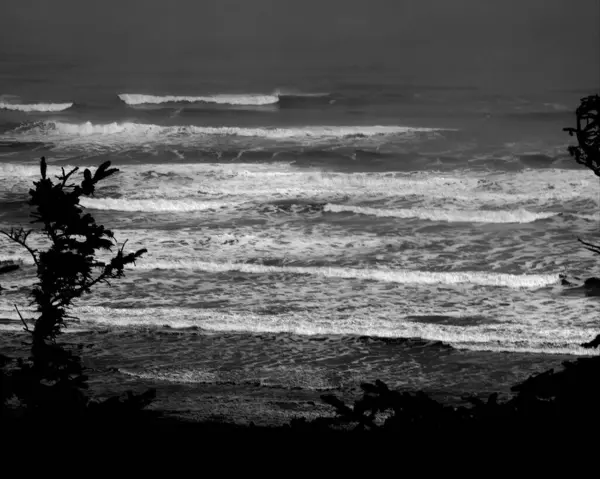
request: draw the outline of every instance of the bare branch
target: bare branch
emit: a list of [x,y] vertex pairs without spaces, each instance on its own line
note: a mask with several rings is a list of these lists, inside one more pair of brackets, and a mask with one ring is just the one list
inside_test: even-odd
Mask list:
[[580,238],[576,239],[586,247],[586,249],[587,249],[597,254],[600,254],[600,245],[596,245],[585,241]]
[[67,182],[70,176],[79,170],[79,167],[74,167],[69,173],[65,174],[65,172],[64,167],[61,167],[62,173],[62,177],[56,177],[60,180],[62,180],[62,183],[63,187],[66,186],[66,182]]
[[37,250],[34,249],[27,245],[26,241],[32,230],[25,231],[22,227],[20,230],[13,230],[9,233],[0,229],[0,234],[4,235],[12,241],[24,247],[31,255],[36,266],[39,266],[39,261],[37,255]]
[[29,329],[28,325],[26,322],[18,309],[17,305],[15,304],[14,306],[18,314],[20,319],[24,326],[25,331],[30,332],[28,333],[33,333],[33,331]]

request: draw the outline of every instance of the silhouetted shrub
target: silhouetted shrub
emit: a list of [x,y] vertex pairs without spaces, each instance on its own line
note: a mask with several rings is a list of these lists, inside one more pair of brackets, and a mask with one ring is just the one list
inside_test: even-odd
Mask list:
[[[596,95],[592,95],[582,99],[580,105],[576,110],[576,122],[577,124],[575,128],[569,127],[563,129],[572,136],[575,135],[578,145],[568,147],[569,152],[576,162],[585,166],[595,173],[595,175],[600,176],[600,96]],[[578,238],[585,248],[596,254],[600,254],[600,245],[590,243]],[[591,341],[580,345],[585,348],[598,348],[600,345],[600,333]],[[596,278],[591,278],[585,281],[587,289],[597,288],[597,284],[600,280]]]
[[[55,182],[47,176],[47,162],[42,158],[40,164],[41,180],[34,182],[35,188],[29,191],[33,222],[41,225],[40,231],[51,241],[48,250],[39,251],[31,247],[27,240],[32,231],[21,228],[0,232],[9,239],[25,248],[32,258],[36,268],[37,281],[32,290],[32,304],[36,306],[37,318],[24,318],[15,304],[16,309],[25,330],[29,335],[31,352],[29,358],[10,361],[5,355],[0,359],[2,370],[2,405],[15,396],[21,404],[20,413],[31,418],[59,418],[79,416],[88,412],[89,400],[83,391],[87,388],[87,380],[78,351],[83,347],[68,348],[56,341],[68,320],[76,319],[68,314],[73,300],[91,291],[94,286],[123,276],[125,267],[145,253],[145,249],[126,254],[118,245],[111,231],[98,224],[90,214],[83,211],[80,201],[81,196],[93,196],[97,183],[119,171],[106,162],[99,166],[93,175],[88,168],[83,171],[83,181],[78,184],[70,182],[76,168],[57,176]],[[153,391],[140,396],[129,396],[129,402],[143,408]],[[101,251],[112,251],[115,247],[117,252],[106,262],[98,261],[97,254]],[[107,409],[113,407],[115,401],[107,401]],[[98,410],[100,403],[94,403],[94,409]]]
[[[595,173],[596,176],[600,176],[600,96],[596,95],[592,95],[581,99],[581,104],[576,110],[576,128],[568,127],[563,130],[576,137],[578,145],[568,147],[569,154],[574,158],[576,162],[585,166]],[[578,238],[585,248],[597,254],[600,254],[600,245],[590,243]]]
[[569,155],[573,156],[576,162],[584,165],[594,172],[595,175],[600,176],[600,96],[596,95],[592,95],[581,99],[581,104],[576,110],[576,119],[577,125],[575,128],[569,127],[563,129],[572,136],[576,135],[578,146],[568,146]]

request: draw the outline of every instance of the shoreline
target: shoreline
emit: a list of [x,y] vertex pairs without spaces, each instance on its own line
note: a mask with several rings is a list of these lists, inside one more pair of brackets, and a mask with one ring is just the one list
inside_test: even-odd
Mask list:
[[[279,335],[201,334],[194,332],[105,331],[70,334],[66,343],[79,343],[94,347],[85,348],[82,356],[89,376],[89,397],[101,399],[122,394],[128,389],[138,393],[151,388],[156,388],[157,396],[148,409],[174,420],[198,423],[215,420],[232,422],[239,425],[284,426],[294,418],[303,417],[309,420],[334,414],[334,409],[322,401],[321,394],[334,394],[350,404],[361,395],[360,383],[381,379],[392,389],[403,391],[423,391],[438,401],[453,406],[468,405],[462,398],[472,393],[483,400],[496,391],[502,400],[511,398],[510,387],[535,374],[554,368],[559,370],[564,360],[575,360],[576,356],[565,356],[518,353],[477,352],[454,349],[434,342],[414,340],[377,341],[368,338],[339,341],[323,338],[296,338]],[[26,349],[19,345],[22,334],[0,334],[0,346],[10,356],[26,354]],[[13,336],[8,349],[8,336]]]

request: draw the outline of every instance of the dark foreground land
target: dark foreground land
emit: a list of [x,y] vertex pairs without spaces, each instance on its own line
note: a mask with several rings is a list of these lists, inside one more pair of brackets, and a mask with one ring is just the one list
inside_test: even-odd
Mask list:
[[[321,399],[322,395],[332,395],[350,405],[364,393],[359,385],[381,379],[392,391],[413,392],[421,390],[440,403],[457,407],[471,405],[463,397],[473,395],[485,402],[492,393],[499,393],[499,402],[506,401],[513,395],[512,386],[549,369],[560,369],[562,361],[575,360],[573,356],[457,350],[443,343],[413,339],[388,339],[361,337],[305,337],[292,335],[227,333],[205,335],[200,332],[147,330],[131,331],[116,329],[98,332],[90,331],[66,334],[61,338],[67,343],[93,345],[85,348],[83,357],[89,388],[86,393],[90,398],[103,399],[118,396],[129,390],[139,394],[151,387],[156,389],[156,396],[148,407],[154,415],[160,412],[171,420],[198,423],[231,422],[243,427],[252,424],[262,427],[286,426],[294,419],[313,420],[337,415],[335,408]],[[20,343],[28,338],[23,332],[3,332],[0,342],[0,350],[14,358],[25,354]]]
[[422,393],[396,392],[380,382],[362,384],[363,396],[352,402],[343,400],[333,394],[322,394],[322,400],[336,413],[320,417],[292,419],[289,423],[276,425],[248,423],[235,423],[233,417],[195,421],[169,416],[163,411],[140,407],[141,401],[133,396],[129,401],[113,398],[103,403],[93,403],[76,416],[70,411],[49,408],[42,413],[21,416],[10,413],[2,417],[2,431],[6,438],[60,437],[63,433],[82,441],[108,437],[155,444],[175,442],[191,437],[204,440],[216,438],[239,438],[275,441],[308,438],[327,438],[344,442],[367,441],[385,437],[396,441],[443,446],[456,441],[467,441],[472,446],[510,436],[512,442],[542,441],[553,440],[559,444],[596,434],[600,424],[598,412],[600,357],[595,356],[566,363],[564,368],[536,375],[513,387],[516,395],[508,401],[499,401],[495,394],[486,399],[472,398],[470,405],[457,407],[439,402]]

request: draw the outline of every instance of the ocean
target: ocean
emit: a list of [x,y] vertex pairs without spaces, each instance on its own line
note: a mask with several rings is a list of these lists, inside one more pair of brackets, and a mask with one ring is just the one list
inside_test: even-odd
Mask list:
[[[580,285],[587,277],[600,276],[597,258],[576,241],[578,236],[593,241],[598,235],[599,179],[568,156],[567,146],[575,142],[561,128],[574,125],[578,100],[594,91],[495,92],[469,85],[407,82],[392,72],[359,68],[289,71],[243,77],[222,72],[207,79],[175,71],[152,74],[132,68],[123,72],[80,69],[77,65],[3,58],[0,82],[0,229],[29,224],[28,190],[39,175],[39,157],[47,157],[49,175],[71,167],[94,168],[108,159],[120,170],[81,204],[131,249],[148,248],[148,252],[110,287],[102,286],[78,301],[72,313],[80,319],[66,329],[65,340],[95,344],[83,354],[98,392],[131,385],[159,387],[159,407],[198,415],[202,399],[213,401],[206,415],[237,414],[247,418],[268,414],[311,414],[322,391],[351,395],[362,381],[384,380],[395,388],[424,391],[455,402],[465,393],[509,392],[510,385],[569,359],[597,353],[579,346],[598,334],[598,298],[586,297]],[[16,350],[23,335],[14,304],[27,313],[34,268],[25,251],[0,237],[0,262],[21,262],[22,268],[1,278],[0,333],[5,350]],[[44,247],[44,239],[33,233],[32,246]],[[567,275],[574,287],[562,286],[559,275]]]

